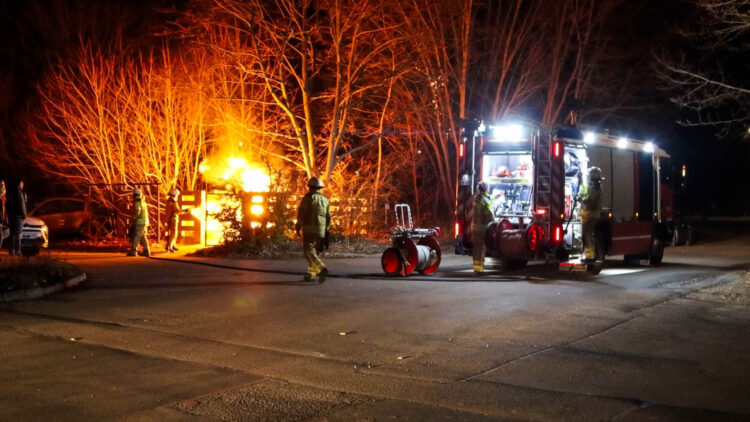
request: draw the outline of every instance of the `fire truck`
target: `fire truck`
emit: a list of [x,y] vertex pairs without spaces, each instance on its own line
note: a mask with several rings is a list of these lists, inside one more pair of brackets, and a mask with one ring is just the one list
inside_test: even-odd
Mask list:
[[[530,260],[544,260],[559,263],[560,269],[599,273],[606,256],[623,255],[627,261],[648,260],[650,265],[660,265],[665,244],[671,243],[675,228],[672,190],[660,172],[668,166],[669,154],[651,142],[569,127],[550,128],[532,124],[507,123],[487,126],[479,122],[465,122],[458,153],[459,159],[455,221],[455,253],[469,255],[475,242],[485,242],[488,257],[498,258],[505,268],[521,268]],[[596,227],[596,259],[592,262],[583,260],[581,205],[577,195],[588,182],[587,171],[594,166],[599,167],[603,174],[601,202],[602,212]],[[472,239],[472,199],[479,181],[488,183],[495,221],[486,227],[484,239]]]

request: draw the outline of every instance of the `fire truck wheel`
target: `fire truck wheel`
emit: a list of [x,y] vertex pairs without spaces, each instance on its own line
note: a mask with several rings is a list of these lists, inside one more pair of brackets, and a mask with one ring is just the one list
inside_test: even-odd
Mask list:
[[601,271],[604,264],[605,254],[604,237],[600,235],[596,237],[595,262],[587,265],[587,271],[592,275],[598,275]]
[[587,265],[587,272],[592,275],[597,275],[601,272],[604,263],[603,260],[598,260],[593,263]]
[[649,265],[654,266],[659,266],[661,263],[663,258],[664,250],[663,242],[657,238],[653,238],[651,245],[651,250],[649,254]]

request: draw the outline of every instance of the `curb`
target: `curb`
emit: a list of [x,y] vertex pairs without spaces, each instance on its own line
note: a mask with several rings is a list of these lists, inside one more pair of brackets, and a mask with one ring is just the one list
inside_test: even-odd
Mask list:
[[0,302],[8,302],[38,299],[49,294],[60,291],[66,288],[71,288],[76,286],[88,278],[85,272],[80,275],[63,282],[57,283],[57,284],[45,287],[39,287],[16,291],[0,293]]

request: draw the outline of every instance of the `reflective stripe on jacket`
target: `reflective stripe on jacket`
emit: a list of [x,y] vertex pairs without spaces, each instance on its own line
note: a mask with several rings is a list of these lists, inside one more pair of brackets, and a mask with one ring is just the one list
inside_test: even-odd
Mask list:
[[142,196],[134,200],[133,214],[131,218],[131,225],[140,225],[147,226],[149,223],[148,209],[147,204],[144,197]]
[[601,211],[601,186],[594,185],[592,186],[585,186],[581,188],[581,214],[594,218],[599,218]]
[[325,236],[325,232],[329,229],[330,223],[330,218],[329,203],[326,197],[317,191],[309,192],[302,198],[298,209],[297,220],[297,226],[302,228],[303,235],[307,236],[316,235],[321,237]]
[[491,198],[489,194],[480,192],[477,192],[473,199],[473,204],[474,210],[472,222],[472,231],[484,231],[487,225],[494,220],[494,218],[491,207]]

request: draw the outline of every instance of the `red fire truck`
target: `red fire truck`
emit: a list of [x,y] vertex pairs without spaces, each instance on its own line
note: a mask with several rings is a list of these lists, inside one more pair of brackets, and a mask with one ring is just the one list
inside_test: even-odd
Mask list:
[[[651,265],[660,265],[665,243],[671,243],[674,228],[673,193],[660,173],[668,165],[669,155],[651,142],[570,128],[546,128],[536,125],[512,123],[487,126],[478,122],[466,122],[459,150],[459,165],[455,228],[456,254],[470,254],[474,242],[485,242],[488,256],[498,258],[506,268],[523,266],[530,260],[558,261],[561,269],[600,272],[605,255],[624,255],[626,260],[647,259]],[[596,228],[596,262],[584,264],[579,202],[576,198],[581,188],[587,184],[587,170],[593,166],[600,167],[605,178],[602,183],[602,213]],[[495,222],[487,227],[485,239],[471,239],[472,196],[479,181],[488,182]]]

